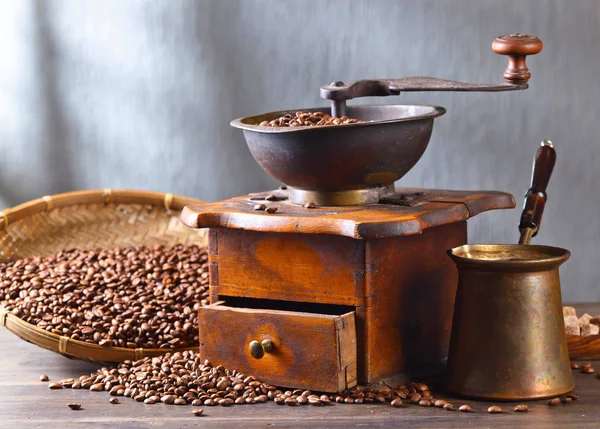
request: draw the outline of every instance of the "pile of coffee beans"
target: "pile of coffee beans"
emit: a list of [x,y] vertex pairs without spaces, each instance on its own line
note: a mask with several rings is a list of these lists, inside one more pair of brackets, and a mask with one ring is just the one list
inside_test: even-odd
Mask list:
[[265,402],[281,392],[274,387],[249,376],[227,369],[222,366],[212,366],[210,362],[201,360],[198,354],[193,351],[173,352],[155,358],[146,357],[137,361],[125,361],[114,368],[102,368],[90,375],[81,376],[78,380],[69,379],[49,384],[48,388],[55,389],[57,384],[62,386],[57,388],[89,389],[91,391],[107,391],[113,396],[129,397],[136,401],[148,404],[162,403],[172,405],[214,406],[215,405],[228,406],[236,404],[252,404]]
[[173,246],[138,247],[88,250],[69,249],[49,257],[38,257],[0,262],[0,305],[23,320],[55,334],[99,345],[132,348],[181,348],[198,344],[197,314],[200,306],[208,303],[208,256],[205,249],[195,245],[177,245]]
[[[254,377],[220,366],[214,366],[207,360],[202,360],[197,352],[191,351],[175,352],[152,358],[148,357],[135,361],[126,361],[113,368],[104,367],[89,375],[85,375],[76,380],[68,379],[47,384],[50,389],[86,389],[97,392],[106,391],[112,396],[108,403],[115,404],[120,403],[117,397],[129,397],[135,401],[150,405],[161,403],[169,405],[191,405],[195,407],[227,406],[262,403],[272,401],[279,405],[296,406],[308,405],[323,406],[334,404],[354,404],[373,403],[388,404],[396,408],[412,404],[424,407],[434,407],[449,411],[474,412],[473,408],[466,403],[457,407],[445,400],[434,398],[428,385],[421,383],[411,382],[394,389],[386,385],[376,386],[356,386],[344,392],[333,394],[325,394],[302,389],[280,389],[275,386],[264,383]],[[560,398],[551,399],[547,404],[552,406],[562,403],[569,403],[579,397],[575,392]],[[503,413],[501,406],[493,405],[488,407],[486,412],[494,414]],[[520,404],[513,407],[513,412],[528,412],[528,405]],[[194,409],[193,414],[198,416],[204,415],[202,409]],[[47,380],[47,375],[39,380]]]
[[341,117],[337,117],[321,112],[303,112],[299,111],[294,114],[296,115],[287,114],[275,119],[268,121],[262,121],[258,126],[273,127],[289,127],[312,126],[335,125],[362,123],[367,122],[356,119],[350,118],[346,116]]
[[[348,404],[373,403],[390,403],[395,407],[402,406],[402,399],[423,406],[433,405],[433,399],[427,385],[420,383],[410,383],[397,389],[392,389],[386,386],[375,388],[357,386],[343,393],[331,395],[313,393],[308,390],[281,390],[274,386],[262,382],[251,376],[220,366],[213,366],[208,360],[202,360],[196,352],[190,351],[170,353],[154,358],[146,357],[136,361],[125,361],[114,368],[102,368],[92,374],[81,376],[78,380],[68,379],[47,384],[50,389],[88,389],[92,391],[108,391],[112,397],[124,396],[149,405],[161,402],[169,405],[220,406],[263,403],[271,400],[278,404],[291,406],[306,405],[327,405],[333,402]],[[111,400],[111,404],[119,402]]]

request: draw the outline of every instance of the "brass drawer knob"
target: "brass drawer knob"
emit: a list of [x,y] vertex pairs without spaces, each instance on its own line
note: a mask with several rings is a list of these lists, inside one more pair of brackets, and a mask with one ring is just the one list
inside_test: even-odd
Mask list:
[[274,344],[270,339],[266,339],[261,342],[254,340],[250,342],[249,347],[249,351],[252,357],[256,359],[261,359],[265,353],[271,353],[274,348]]

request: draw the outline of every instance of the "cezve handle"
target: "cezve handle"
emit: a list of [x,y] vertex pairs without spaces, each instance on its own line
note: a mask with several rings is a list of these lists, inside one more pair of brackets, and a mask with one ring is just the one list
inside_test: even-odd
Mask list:
[[534,159],[531,186],[526,194],[524,205],[519,226],[520,234],[519,244],[529,244],[532,237],[536,236],[541,224],[542,216],[547,198],[546,190],[556,161],[556,154],[552,142],[548,140],[543,140],[537,151]]

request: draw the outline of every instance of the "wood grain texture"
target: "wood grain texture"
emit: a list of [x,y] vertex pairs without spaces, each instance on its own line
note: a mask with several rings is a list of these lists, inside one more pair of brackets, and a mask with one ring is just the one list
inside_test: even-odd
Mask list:
[[[449,400],[456,406],[465,403],[471,405],[475,413],[449,412],[435,408],[426,408],[408,404],[400,408],[374,404],[352,405],[337,404],[325,407],[297,407],[279,406],[271,402],[263,404],[228,407],[204,407],[204,417],[194,417],[190,406],[177,407],[162,404],[146,405],[123,397],[120,405],[110,405],[108,393],[66,389],[51,392],[44,383],[38,381],[39,374],[47,373],[53,381],[79,376],[96,370],[100,365],[68,359],[20,340],[0,327],[0,345],[4,346],[0,365],[0,427],[25,429],[42,428],[87,429],[113,429],[158,429],[191,427],[206,428],[226,428],[235,427],[258,428],[272,427],[281,428],[377,428],[410,427],[426,429],[462,429],[466,427],[504,429],[526,428],[555,429],[597,429],[600,425],[600,381],[593,375],[585,375],[575,370],[576,390],[582,397],[568,406],[548,407],[545,401],[528,402],[530,413],[512,413],[510,404],[500,404],[507,412],[495,416],[485,412],[490,403],[452,398],[434,389],[435,396]],[[76,412],[66,407],[68,402],[80,402],[84,409]],[[596,304],[588,310],[600,313],[600,304]]]
[[[297,312],[227,307],[225,303],[220,302],[209,306],[202,307],[199,312],[200,346],[201,356],[208,359],[214,364],[223,364],[245,373],[253,375],[265,382],[285,386],[331,392],[340,391],[355,385],[357,381],[356,366],[356,330],[353,312],[338,316]],[[249,343],[254,340],[261,342],[269,338],[275,345],[274,351],[266,354],[260,359],[253,358],[249,351]]]
[[211,286],[217,290],[220,296],[230,296],[271,299],[359,306],[363,305],[364,242],[340,236],[309,234],[281,234],[222,228],[210,229],[210,240],[218,240],[219,253],[209,254],[211,273]]
[[376,382],[381,380],[402,379],[402,374],[432,368],[447,356],[449,344],[457,282],[457,269],[445,252],[449,249],[467,242],[466,221],[428,229],[420,236],[398,237],[367,242],[367,250],[365,327],[365,365],[363,373],[366,382]]
[[573,335],[567,335],[567,342],[571,359],[586,360],[600,360],[600,335],[577,336]]
[[[277,212],[272,214],[254,210],[254,205],[258,202],[247,196],[242,196],[220,202],[184,207],[181,218],[184,224],[193,228],[214,228],[219,227],[259,231],[340,235],[357,239],[374,239],[390,237],[421,234],[425,229],[446,224],[463,221],[474,215],[487,210],[512,208],[516,205],[511,194],[493,191],[443,191],[411,188],[409,192],[420,191],[431,194],[430,202],[414,207],[407,207],[389,204],[377,204],[365,206],[325,207],[311,209],[307,209],[284,200],[270,202],[266,200],[266,205],[278,207]],[[398,194],[406,191],[402,188],[397,188]]]

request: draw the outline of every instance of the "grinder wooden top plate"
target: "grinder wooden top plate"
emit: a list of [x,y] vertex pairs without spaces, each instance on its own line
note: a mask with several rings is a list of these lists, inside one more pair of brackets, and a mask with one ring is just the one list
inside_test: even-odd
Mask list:
[[[465,191],[407,188],[396,188],[396,195],[377,204],[358,206],[320,207],[310,209],[290,203],[287,198],[287,191],[281,189],[270,192],[252,194],[218,202],[185,207],[181,216],[182,223],[191,228],[213,228],[220,227],[268,232],[329,234],[367,240],[398,236],[417,235],[422,233],[424,229],[446,224],[464,221],[482,212],[491,210],[515,208],[515,200],[511,194],[497,191]],[[278,209],[275,213],[254,210],[254,206],[261,203]],[[269,196],[275,200],[265,200]]]

